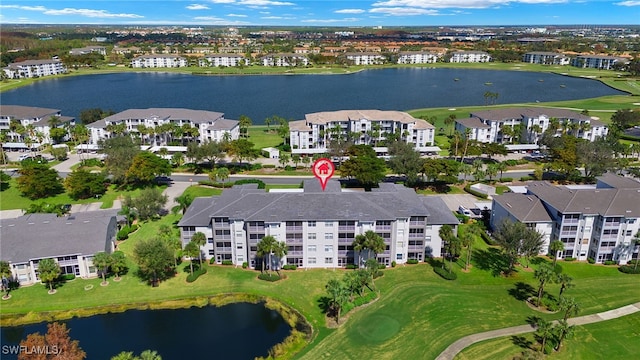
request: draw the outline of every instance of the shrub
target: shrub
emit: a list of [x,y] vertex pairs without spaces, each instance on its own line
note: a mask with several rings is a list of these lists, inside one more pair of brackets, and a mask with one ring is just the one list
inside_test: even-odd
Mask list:
[[593,264],[595,264],[595,259],[590,257],[587,259],[588,263]]
[[248,267],[248,262],[243,262],[242,267],[243,269],[247,269]]
[[514,166],[518,164],[517,160],[505,160],[504,163],[508,166]]
[[616,265],[617,263],[616,261],[612,260],[606,260],[605,262],[604,260],[604,265]]
[[297,265],[291,264],[287,264],[282,267],[284,271],[285,270],[295,270],[297,269]]
[[635,265],[629,266],[631,265],[623,265],[618,268],[618,270],[621,272],[628,274],[640,274],[640,267],[638,267],[634,269]]
[[524,176],[520,178],[520,181],[529,181],[534,179],[530,176]]
[[347,269],[358,269],[358,266],[355,264],[348,264],[344,267]]
[[468,184],[464,189],[465,191],[477,197],[479,197],[483,199],[487,199],[489,195],[481,193],[470,188],[470,184]]
[[548,310],[553,312],[558,310],[558,304],[557,300],[554,299],[545,294],[542,299],[541,304]]
[[276,165],[274,164],[266,164],[262,165],[262,168],[268,169],[272,169],[276,167]]
[[258,184],[258,189],[265,189],[266,186],[264,182],[258,179],[241,179],[243,180],[238,180],[234,183],[235,185],[250,184]]
[[499,180],[502,182],[512,182],[513,180],[513,178],[511,177],[504,177]]
[[419,263],[418,259],[408,259],[406,263],[409,264],[417,264]]
[[434,267],[434,272],[440,276],[444,279],[449,280],[453,280],[457,279],[457,275],[454,271],[450,272],[447,270],[441,267]]
[[122,228],[124,229],[119,230],[117,234],[117,240],[122,241],[127,239],[128,237],[129,232],[126,229]]
[[188,275],[186,279],[186,281],[190,283],[195,281],[197,278],[206,273],[206,269],[204,268],[196,270],[193,273]]
[[273,282],[280,280],[280,277],[276,274],[274,273],[270,274],[266,273],[262,273],[258,275],[258,279],[266,281]]
[[466,224],[470,219],[470,217],[456,212],[454,215],[456,216],[456,217],[460,222],[461,223]]
[[385,274],[381,271],[379,270],[374,274],[373,278],[376,279],[384,275]]
[[209,264],[212,265],[216,263],[216,261],[214,257],[213,257],[209,260]]
[[491,245],[497,245],[497,244],[486,231],[481,231],[483,232],[480,232],[481,237],[486,244]]
[[223,260],[222,263],[222,265],[227,265],[225,266],[233,265],[233,264],[232,260]]
[[76,276],[73,274],[64,274],[59,276],[60,280],[67,281],[74,280]]
[[397,264],[395,260],[391,263],[392,268],[395,268]]
[[570,261],[574,261],[577,259],[573,257],[567,257],[563,259],[565,260],[563,261],[572,262]]

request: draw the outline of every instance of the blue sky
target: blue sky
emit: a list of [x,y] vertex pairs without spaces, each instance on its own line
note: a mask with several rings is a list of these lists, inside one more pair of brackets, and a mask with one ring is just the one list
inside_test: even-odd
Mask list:
[[321,1],[299,0],[132,0],[125,1],[115,0],[1,0],[0,5],[0,24],[14,23],[78,24],[219,25],[314,26],[387,26],[478,25],[551,25],[573,24],[577,25],[598,24],[640,24],[640,0],[376,0],[331,0]]

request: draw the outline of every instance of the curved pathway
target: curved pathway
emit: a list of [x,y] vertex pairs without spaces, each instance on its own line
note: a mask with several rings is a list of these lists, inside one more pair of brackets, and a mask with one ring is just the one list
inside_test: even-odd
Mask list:
[[[532,332],[536,330],[534,326],[530,325],[517,326],[479,333],[463,337],[450,345],[435,359],[438,360],[451,360],[460,352],[467,347],[475,343],[491,339]],[[604,312],[568,319],[569,325],[583,325],[617,318],[635,313],[640,311],[640,302]]]

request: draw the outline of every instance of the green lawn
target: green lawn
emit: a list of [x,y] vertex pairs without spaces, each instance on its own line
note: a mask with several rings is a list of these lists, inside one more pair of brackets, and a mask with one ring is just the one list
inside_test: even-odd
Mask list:
[[[256,149],[260,149],[268,147],[275,147],[283,143],[283,139],[275,132],[276,126],[272,125],[269,127],[270,131],[269,132],[267,126],[261,125],[256,125],[249,128],[249,141],[253,142]],[[264,121],[264,119],[253,119],[254,122],[260,122]]]
[[191,195],[193,198],[198,197],[209,197],[215,195],[219,195],[222,193],[222,189],[199,185],[194,185],[187,187],[183,193],[183,195],[186,194]]
[[[134,277],[135,265],[131,264],[130,272],[119,282],[110,281],[108,287],[99,286],[100,279],[85,280],[77,279],[61,286],[55,295],[48,295],[44,285],[36,285],[13,291],[11,300],[3,302],[1,310],[3,324],[9,314],[26,314],[25,319],[33,319],[36,312],[66,310],[61,316],[66,317],[84,314],[82,309],[103,305],[114,305],[116,309],[124,309],[125,304],[145,304],[158,301],[197,298],[194,302],[205,303],[204,297],[228,293],[244,293],[272,297],[286,303],[302,312],[315,329],[314,342],[296,357],[306,359],[358,358],[364,353],[375,353],[386,359],[401,357],[432,359],[452,342],[463,336],[478,332],[526,323],[526,317],[539,314],[510,294],[518,281],[534,285],[533,273],[522,269],[509,279],[492,275],[491,253],[486,245],[478,240],[474,248],[474,266],[469,273],[461,272],[462,260],[454,265],[459,277],[453,282],[446,281],[437,276],[428,264],[400,266],[383,271],[385,275],[375,282],[382,296],[372,304],[349,314],[349,319],[338,329],[326,329],[323,315],[318,305],[319,298],[324,295],[324,286],[329,279],[342,276],[347,270],[299,270],[286,272],[287,280],[271,283],[256,280],[257,272],[228,266],[214,266],[194,283],[186,283],[186,273],[181,270],[176,277],[164,282],[158,288],[153,288]],[[631,303],[640,300],[640,288],[635,277],[618,272],[615,267],[562,262],[565,271],[575,278],[576,287],[567,290],[567,294],[576,298],[583,308],[582,314],[599,312]],[[129,255],[136,241],[155,236],[161,224],[175,224],[181,216],[171,214],[157,221],[146,223],[118,247]],[[548,286],[549,293],[557,294],[558,286]],[[548,319],[555,319],[560,315],[542,315]],[[90,290],[85,290],[85,285],[94,285]]]
[[[635,357],[640,351],[640,312],[623,317],[598,323],[575,327],[574,335],[563,343],[561,350],[548,356],[549,359],[591,359],[595,360],[602,359],[622,359]],[[521,353],[525,348],[515,344],[522,344],[522,339],[527,343],[538,345],[535,341],[533,334],[525,334],[516,338],[508,337],[491,340],[475,344],[464,350],[454,359],[459,360],[481,360],[512,359],[514,355]]]

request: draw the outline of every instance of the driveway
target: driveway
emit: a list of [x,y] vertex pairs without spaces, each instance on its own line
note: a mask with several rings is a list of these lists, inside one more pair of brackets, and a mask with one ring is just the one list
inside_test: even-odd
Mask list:
[[486,201],[488,200],[478,200],[475,196],[468,194],[451,194],[449,195],[433,195],[441,197],[447,206],[451,211],[457,211],[460,205],[468,209],[475,208],[475,202]]
[[165,205],[165,209],[170,211],[174,206],[178,205],[173,198],[180,196],[185,190],[185,189],[191,185],[191,182],[183,181],[173,181],[163,192],[168,198],[167,204]]

